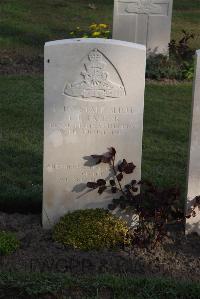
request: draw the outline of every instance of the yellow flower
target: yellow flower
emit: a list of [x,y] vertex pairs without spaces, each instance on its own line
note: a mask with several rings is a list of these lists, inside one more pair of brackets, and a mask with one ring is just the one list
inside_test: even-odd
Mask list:
[[84,33],[83,38],[88,38],[88,36],[89,35],[85,34]]
[[92,33],[92,35],[93,37],[97,37],[101,35],[101,32],[96,31]]
[[108,28],[108,25],[106,24],[99,24],[99,28],[104,29]]
[[92,30],[96,30],[97,26],[97,24],[92,24],[92,26],[91,24],[89,28]]

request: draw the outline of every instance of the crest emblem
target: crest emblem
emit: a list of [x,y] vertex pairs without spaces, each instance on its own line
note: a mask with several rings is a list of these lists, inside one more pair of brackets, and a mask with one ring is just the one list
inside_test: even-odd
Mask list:
[[[117,71],[114,67],[109,61],[98,49],[93,49],[88,55],[88,62],[85,63],[83,67],[84,69],[80,74],[80,79],[76,82],[67,84],[64,90],[64,94],[73,97],[78,97],[83,99],[92,98],[100,99],[111,98],[119,98],[125,95],[125,89],[121,79]],[[117,83],[113,82],[110,78],[110,74],[106,69],[109,65],[109,63],[112,67],[112,69],[115,73],[115,79],[117,76]]]
[[154,1],[156,0],[121,0],[118,2],[127,4],[126,5],[124,10],[128,13],[147,14],[162,14],[163,10],[163,5],[168,7],[169,3],[169,1],[167,0],[163,3],[158,3]]
[[138,12],[145,13],[149,13],[154,10],[156,9],[156,5],[154,5],[152,0],[140,0],[138,3]]

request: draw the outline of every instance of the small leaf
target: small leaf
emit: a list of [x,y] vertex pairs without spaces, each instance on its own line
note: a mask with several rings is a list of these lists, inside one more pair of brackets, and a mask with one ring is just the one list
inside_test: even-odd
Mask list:
[[94,155],[90,156],[94,159],[97,160],[96,163],[96,164],[105,163],[110,163],[110,162],[112,158],[110,154],[111,153],[107,153],[103,155]]
[[130,190],[132,188],[131,185],[127,184],[124,186],[127,190]]
[[109,148],[109,152],[113,158],[116,154],[116,151],[114,147],[110,147],[112,148]]
[[116,184],[114,180],[110,180],[110,184],[111,186],[115,186]]
[[110,163],[112,159],[112,157],[110,156],[103,155],[101,161],[101,162],[106,163]]
[[199,205],[200,203],[200,196],[196,196],[195,199],[196,204]]
[[192,211],[192,217],[196,217],[196,211]]
[[99,186],[98,185],[96,182],[88,182],[87,185],[88,188],[95,189]]
[[100,188],[99,186],[98,192],[100,195],[108,188],[105,186],[101,186]]
[[126,169],[125,168],[127,165],[128,164],[126,160],[124,159],[123,158],[123,162],[118,165],[118,169],[121,173],[122,172]]
[[120,173],[116,176],[118,181],[120,182],[123,178],[123,174],[121,173]]
[[103,186],[106,185],[106,181],[103,179],[98,179],[97,182],[98,187],[99,186]]
[[125,168],[124,171],[126,174],[130,174],[133,173],[133,172],[136,167],[132,162],[130,163],[128,163]]
[[92,158],[97,160],[96,163],[96,164],[105,163],[109,163],[107,164],[111,163],[111,161],[116,154],[116,151],[114,147],[112,147],[108,149],[108,152],[102,155],[91,155]]
[[112,187],[111,190],[112,193],[117,193],[117,188],[116,187]]

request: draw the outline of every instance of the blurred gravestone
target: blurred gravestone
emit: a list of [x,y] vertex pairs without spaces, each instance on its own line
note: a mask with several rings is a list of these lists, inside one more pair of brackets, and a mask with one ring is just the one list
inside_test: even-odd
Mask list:
[[141,177],[141,166],[143,119],[146,50],[144,46],[120,41],[97,39],[72,39],[45,43],[45,110],[44,133],[44,171],[43,194],[43,224],[45,228],[51,227],[62,216],[69,211],[88,208],[106,207],[112,198],[112,194],[106,193],[100,196],[95,189],[89,193],[86,187],[87,181],[95,181],[100,178],[108,177],[109,171],[109,164],[93,165],[92,160],[88,155],[95,154],[102,154],[110,147],[115,147],[117,151],[117,160],[124,158],[136,165],[135,177],[138,181]]
[[118,40],[122,40],[141,44],[146,45],[147,49],[147,53],[155,52],[157,54],[168,54],[168,45],[170,41],[172,12],[173,0],[114,0],[114,11],[113,34],[113,38]]
[[[195,197],[200,195],[200,49],[196,55],[197,61],[195,78],[194,80],[193,101],[191,133],[190,150],[190,154],[188,172],[188,182],[187,205],[187,209],[191,208]],[[197,216],[193,218],[193,217],[187,219],[186,228],[186,232],[188,233],[192,232],[196,232],[200,234],[200,212],[197,208]]]

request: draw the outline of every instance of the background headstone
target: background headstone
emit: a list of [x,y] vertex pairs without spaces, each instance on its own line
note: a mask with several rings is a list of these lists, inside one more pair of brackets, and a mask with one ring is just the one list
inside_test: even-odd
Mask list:
[[99,196],[96,190],[89,192],[85,187],[87,182],[107,177],[109,173],[107,164],[101,164],[97,166],[92,166],[91,154],[102,154],[110,147],[115,147],[117,151],[117,162],[123,157],[137,166],[134,178],[139,180],[141,176],[141,165],[144,97],[146,50],[145,46],[120,41],[97,39],[72,39],[45,43],[45,109],[44,132],[44,170],[43,193],[43,224],[45,228],[51,227],[63,214],[77,209],[106,207],[113,196],[109,193]]
[[146,45],[147,49],[147,53],[153,52],[158,53],[164,54],[168,54],[168,43],[170,42],[171,28],[172,8],[173,4],[173,0],[114,0],[114,10],[113,33],[113,39],[122,40],[141,44]]
[[[192,204],[195,197],[200,195],[200,49],[196,55],[197,60],[196,71],[194,82],[193,99],[192,120],[191,133],[190,150],[190,154],[188,172],[188,182],[187,205],[187,209],[190,209]],[[200,213],[197,209],[197,216],[193,218],[187,219],[186,224],[186,232],[188,233],[192,232],[196,232],[200,234]]]

